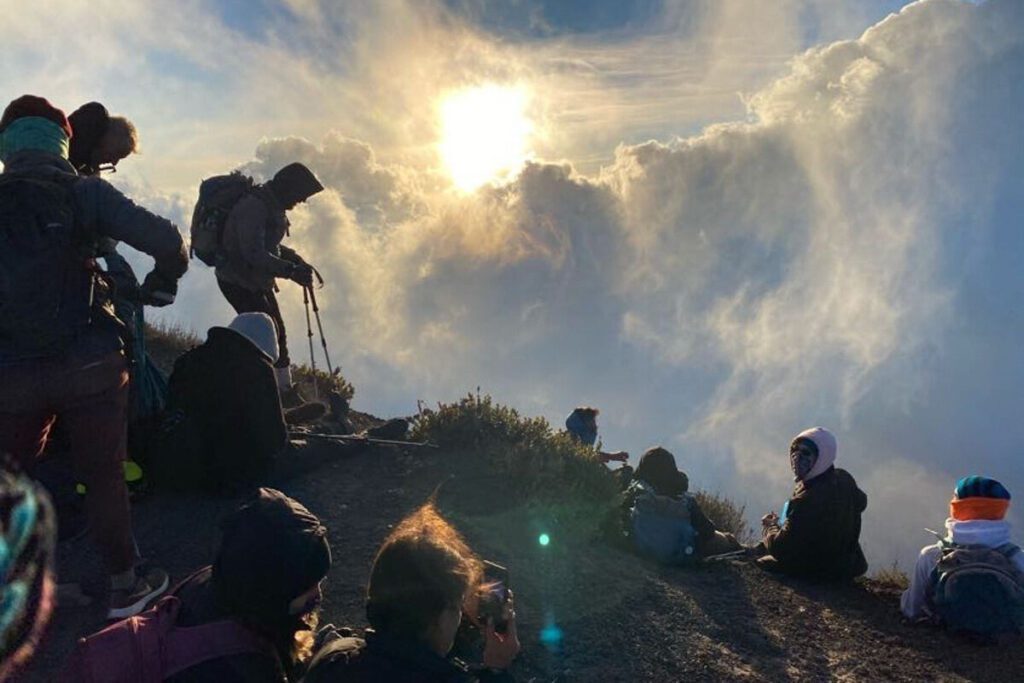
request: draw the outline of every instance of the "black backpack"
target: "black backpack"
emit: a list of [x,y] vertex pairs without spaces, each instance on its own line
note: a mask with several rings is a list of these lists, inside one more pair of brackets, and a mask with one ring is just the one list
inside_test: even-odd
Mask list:
[[89,237],[78,221],[73,186],[77,178],[60,176],[44,178],[10,172],[0,175],[0,345],[16,354],[44,356],[58,354],[66,350],[82,330],[90,325],[96,296],[95,240]]
[[190,254],[208,266],[215,267],[220,263],[223,257],[222,235],[227,219],[235,205],[255,188],[253,179],[237,171],[229,174],[210,177],[200,184],[199,195],[192,217],[190,231]]

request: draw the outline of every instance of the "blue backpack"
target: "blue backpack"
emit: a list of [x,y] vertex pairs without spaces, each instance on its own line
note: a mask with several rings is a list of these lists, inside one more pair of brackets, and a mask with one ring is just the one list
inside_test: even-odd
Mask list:
[[690,498],[685,494],[680,498],[658,495],[645,482],[637,481],[629,487],[637,492],[630,514],[632,537],[637,551],[663,564],[676,565],[695,564],[698,560],[696,541],[697,534],[690,521]]
[[1024,633],[1024,574],[1014,564],[1013,557],[1022,550],[1011,543],[998,548],[957,545],[943,541],[940,559],[933,571],[929,597],[936,617],[951,631],[982,637],[994,637]]

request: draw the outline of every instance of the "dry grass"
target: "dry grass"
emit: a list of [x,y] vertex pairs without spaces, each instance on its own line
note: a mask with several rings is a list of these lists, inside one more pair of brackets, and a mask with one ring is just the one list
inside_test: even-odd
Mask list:
[[745,505],[739,505],[721,494],[704,491],[697,491],[694,495],[704,513],[714,524],[718,530],[733,533],[740,542],[745,543],[752,542],[754,538],[753,531],[745,518]]
[[904,571],[900,569],[894,560],[893,565],[878,570],[871,578],[879,587],[903,591],[909,587],[909,577]]

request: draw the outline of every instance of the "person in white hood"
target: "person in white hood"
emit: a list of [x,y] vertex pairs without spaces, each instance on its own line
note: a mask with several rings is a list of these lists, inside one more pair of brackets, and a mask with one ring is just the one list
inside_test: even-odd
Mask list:
[[950,507],[950,516],[946,521],[947,536],[938,543],[923,548],[916,563],[909,587],[901,596],[901,612],[911,620],[931,619],[936,616],[931,594],[935,578],[935,572],[946,548],[953,546],[978,546],[1004,550],[1011,564],[1017,570],[1020,579],[1024,579],[1024,552],[1011,543],[1011,526],[1004,519],[1011,500],[1010,494],[1002,484],[994,479],[978,476],[970,476],[958,481]]

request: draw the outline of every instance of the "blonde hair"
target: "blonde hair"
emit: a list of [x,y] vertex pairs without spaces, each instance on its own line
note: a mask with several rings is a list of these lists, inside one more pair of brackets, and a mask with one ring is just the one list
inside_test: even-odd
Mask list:
[[112,116],[109,120],[107,134],[121,136],[130,142],[129,153],[139,153],[139,143],[137,130],[133,123],[123,116]]

